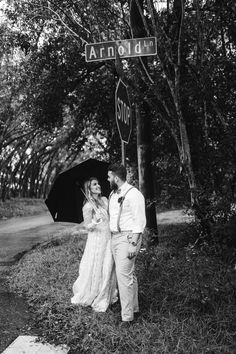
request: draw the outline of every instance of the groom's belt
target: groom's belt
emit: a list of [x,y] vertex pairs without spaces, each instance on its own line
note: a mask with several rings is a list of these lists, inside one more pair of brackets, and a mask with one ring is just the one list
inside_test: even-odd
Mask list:
[[132,230],[128,230],[124,231],[123,230],[121,231],[111,231],[111,235],[113,236],[114,235],[126,233],[132,233]]

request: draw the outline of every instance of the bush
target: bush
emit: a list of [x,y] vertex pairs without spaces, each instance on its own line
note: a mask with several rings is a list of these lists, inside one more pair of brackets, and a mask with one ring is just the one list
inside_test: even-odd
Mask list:
[[0,219],[4,219],[13,217],[33,215],[41,213],[48,211],[46,205],[42,199],[20,198],[14,198],[12,199],[7,200],[4,202],[0,201]]

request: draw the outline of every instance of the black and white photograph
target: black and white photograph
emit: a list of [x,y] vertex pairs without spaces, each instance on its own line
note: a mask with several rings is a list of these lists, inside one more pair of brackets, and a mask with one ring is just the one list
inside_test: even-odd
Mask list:
[[236,354],[236,4],[234,0],[0,0],[0,354]]

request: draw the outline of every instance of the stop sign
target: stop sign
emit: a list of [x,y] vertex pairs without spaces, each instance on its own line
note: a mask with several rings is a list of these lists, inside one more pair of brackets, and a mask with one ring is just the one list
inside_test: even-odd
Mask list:
[[129,100],[126,86],[120,78],[116,88],[115,96],[116,120],[121,140],[122,140],[126,143],[128,143],[130,138],[132,128],[132,124],[131,107]]

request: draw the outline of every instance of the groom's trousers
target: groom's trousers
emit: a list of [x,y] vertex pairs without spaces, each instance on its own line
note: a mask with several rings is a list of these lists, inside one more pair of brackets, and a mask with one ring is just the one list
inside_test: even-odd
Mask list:
[[[127,231],[118,232],[112,233],[111,243],[112,251],[115,263],[117,280],[121,305],[121,313],[122,321],[132,321],[134,317],[134,313],[139,311],[138,296],[138,287],[137,278],[135,274],[135,257],[131,259],[128,258],[128,251],[129,243],[128,239],[132,234],[132,232]],[[137,252],[139,251],[142,241],[140,236],[137,247]]]

